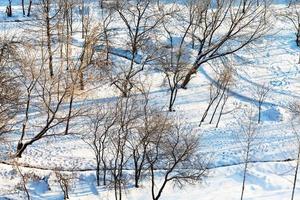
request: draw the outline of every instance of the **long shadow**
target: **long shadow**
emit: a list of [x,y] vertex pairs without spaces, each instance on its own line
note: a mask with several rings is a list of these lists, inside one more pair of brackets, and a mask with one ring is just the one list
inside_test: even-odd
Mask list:
[[[229,94],[236,97],[236,98],[241,100],[245,102],[251,103],[258,104],[258,101],[256,99],[249,97],[243,95],[233,91],[234,90],[229,89]],[[220,84],[214,79],[205,71],[204,67],[201,67],[198,71],[206,77],[209,81],[215,85],[215,86],[220,87]],[[283,107],[284,106],[280,105],[270,102],[265,102],[264,101],[263,106],[279,106]]]

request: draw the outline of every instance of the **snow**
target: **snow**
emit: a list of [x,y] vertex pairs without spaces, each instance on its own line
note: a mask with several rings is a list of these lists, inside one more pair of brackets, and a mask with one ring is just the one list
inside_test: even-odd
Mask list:
[[[231,90],[228,102],[222,122],[218,128],[206,121],[197,130],[202,136],[202,147],[200,151],[209,157],[210,165],[209,175],[199,184],[182,188],[168,186],[161,199],[168,200],[182,199],[189,200],[199,199],[208,200],[218,199],[227,200],[240,199],[242,179],[243,161],[242,155],[243,149],[237,138],[240,133],[237,119],[240,115],[241,108],[255,107],[256,100],[252,93],[255,87],[267,83],[272,87],[268,100],[263,104],[262,119],[262,124],[259,129],[259,135],[256,139],[246,182],[245,199],[250,200],[281,200],[290,198],[294,171],[296,146],[289,113],[286,109],[290,102],[294,100],[300,100],[300,68],[298,62],[300,50],[295,46],[293,28],[283,19],[274,17],[272,30],[254,45],[258,49],[252,54],[245,51],[241,51],[234,55],[237,59],[236,84]],[[113,192],[103,187],[97,187],[95,181],[95,164],[93,155],[88,146],[77,136],[66,136],[58,138],[49,138],[39,141],[28,148],[20,161],[22,171],[35,173],[45,178],[42,180],[29,182],[28,187],[33,199],[63,199],[62,193],[57,184],[53,179],[53,172],[49,169],[61,168],[67,173],[72,170],[76,171],[77,175],[72,186],[71,199],[113,199]],[[214,68],[210,65],[205,65],[199,69],[197,76],[190,83],[187,90],[180,90],[178,96],[175,107],[176,113],[195,126],[199,123],[203,111],[207,105],[209,97],[207,93],[210,83],[214,81]],[[15,170],[9,165],[2,163],[0,167],[0,198],[24,199],[24,194],[16,192],[13,186],[20,181]],[[162,75],[153,71],[148,77],[153,87],[151,94],[152,101],[158,105],[165,106],[168,100],[168,91],[161,87]],[[89,92],[93,96],[85,102],[77,101],[75,105],[99,103],[114,101],[115,97],[111,88],[109,86]],[[145,181],[140,189],[129,188],[124,197],[129,200],[144,200],[151,199],[149,181]],[[115,56],[128,58],[128,51],[117,46],[111,49]],[[14,147],[17,137],[13,133],[7,145]],[[72,43],[76,46],[83,45],[78,38],[74,38]],[[273,7],[274,11],[279,12],[283,8],[282,4]],[[300,200],[300,186],[297,186],[295,196]],[[38,111],[32,110],[31,116],[39,115]],[[4,13],[0,17],[4,24],[6,19]],[[141,62],[143,56],[138,56],[136,62]],[[22,19],[18,13],[13,19]],[[5,5],[5,1],[0,1],[0,6]],[[3,25],[4,30],[12,25]],[[2,13],[5,7],[0,7]]]
[[[183,199],[197,199],[212,200],[217,199],[232,200],[236,200],[240,198],[239,196],[241,188],[242,174],[242,166],[236,164],[235,166],[223,167],[212,169],[207,177],[199,184],[184,187],[180,189],[169,186],[168,187],[165,193],[163,193],[162,199],[166,200]],[[290,173],[293,168],[293,162],[269,162],[265,163],[255,163],[251,164],[245,192],[246,200],[284,199],[288,199],[291,192],[291,183],[292,177]],[[112,193],[103,190],[103,188],[95,186],[95,179],[93,171],[82,173],[73,187],[70,197],[70,199],[78,200],[89,199],[113,199]],[[51,185],[50,190],[47,183],[42,181],[38,183],[34,182],[29,184],[29,188],[31,192],[33,199],[62,199],[62,195],[57,186]],[[146,182],[140,189],[128,189],[124,198],[128,200],[151,200],[149,189]],[[10,179],[1,179],[1,189],[9,188],[10,184],[14,183],[14,178],[10,178]],[[1,165],[1,176],[4,170],[11,173],[11,169]],[[35,170],[35,173],[46,174],[50,174],[47,171]],[[300,191],[296,190],[296,197],[300,195]],[[51,183],[51,179],[47,182]],[[7,178],[10,176],[6,175]]]

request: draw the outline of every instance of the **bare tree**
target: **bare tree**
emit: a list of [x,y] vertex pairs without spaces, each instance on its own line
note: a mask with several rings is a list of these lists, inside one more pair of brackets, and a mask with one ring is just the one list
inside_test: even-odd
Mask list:
[[154,136],[158,132],[164,132],[170,123],[166,113],[164,113],[158,108],[150,103],[149,92],[146,88],[141,88],[142,97],[139,101],[138,113],[140,113],[136,121],[136,128],[131,133],[129,137],[128,144],[129,149],[132,153],[132,157],[134,166],[134,183],[136,188],[138,188],[143,177],[145,177],[148,166],[147,159],[146,160],[148,148],[151,144],[151,139],[153,134]]
[[64,200],[70,199],[69,198],[69,192],[72,185],[73,180],[75,177],[75,175],[73,173],[69,174],[63,173],[57,169],[57,170],[54,171],[55,176],[56,180],[56,181],[59,185],[64,195]]
[[20,179],[20,180],[15,187],[16,187],[16,189],[25,193],[25,197],[22,197],[22,199],[25,199],[30,200],[35,198],[31,197],[30,191],[30,187],[28,187],[28,183],[29,184],[32,182],[38,181],[38,182],[42,181],[49,186],[48,183],[48,178],[47,176],[42,178],[33,171],[26,169],[27,170],[23,169],[22,168],[18,160],[19,159],[13,159],[12,162],[12,166],[15,171]]
[[293,116],[292,117],[297,120],[297,122],[291,121],[292,126],[293,130],[293,132],[295,136],[297,147],[297,152],[296,165],[294,175],[293,185],[291,199],[292,200],[294,199],[296,186],[297,182],[298,173],[300,161],[300,136],[295,125],[298,125],[298,122],[300,114],[300,106],[299,102],[294,102],[289,105],[289,109]]
[[[25,103],[23,124],[20,137],[17,148],[16,156],[20,157],[28,146],[45,137],[48,137],[52,135],[58,135],[62,133],[50,133],[53,127],[64,126],[64,123],[76,116],[80,115],[80,108],[70,114],[69,110],[73,108],[69,106],[65,111],[63,108],[64,103],[68,100],[69,96],[75,88],[73,87],[75,83],[72,80],[69,73],[62,73],[65,71],[61,69],[60,73],[51,78],[47,75],[46,70],[43,65],[43,60],[41,60],[42,64],[39,69],[36,66],[36,56],[35,51],[26,50],[23,56],[22,63],[20,60],[22,77],[21,81],[25,90],[24,99]],[[38,129],[34,128],[34,125],[29,123],[30,119],[29,116],[31,108],[34,108],[40,112],[42,117],[40,119]],[[38,132],[34,134],[26,135],[33,129]]]
[[111,137],[112,128],[113,129],[117,121],[114,105],[106,105],[97,107],[95,112],[89,115],[88,126],[89,133],[85,134],[83,140],[90,146],[94,153],[96,161],[96,175],[97,185],[100,186],[100,175],[101,165],[103,168],[103,184],[106,185],[106,176],[108,164],[104,158],[109,154],[108,150],[110,141],[107,140]]
[[221,120],[221,118],[224,113],[224,110],[223,112],[226,103],[229,97],[229,91],[227,88],[226,90],[223,97],[223,103],[222,103],[218,118],[216,125],[216,127],[217,129]]
[[[149,169],[150,173],[152,197],[153,200],[158,200],[161,196],[167,184],[171,182],[175,182],[181,186],[187,183],[193,183],[201,180],[205,175],[207,168],[201,157],[197,152],[199,149],[199,141],[200,139],[197,135],[193,134],[189,128],[174,124],[169,130],[155,134],[151,140],[151,148],[149,148],[147,155],[147,160],[149,164]],[[162,181],[158,185],[158,179],[162,176]],[[156,172],[155,169],[162,169],[161,173]]]
[[113,186],[115,193],[115,200],[122,199],[122,190],[125,185],[126,181],[126,177],[124,174],[124,168],[128,162],[130,155],[127,148],[127,144],[129,140],[130,136],[136,127],[136,121],[139,115],[138,111],[138,104],[135,98],[129,97],[131,98],[120,98],[117,103],[117,109],[116,113],[118,113],[118,117],[116,129],[113,133],[110,139],[112,143],[112,151],[113,159],[111,163],[113,182]]
[[18,81],[18,77],[16,74],[12,73],[11,68],[16,64],[15,59],[17,56],[17,44],[11,39],[5,38],[1,38],[0,41],[1,45],[0,46],[0,136],[10,130],[13,120],[20,108],[20,86]]
[[183,35],[179,42],[175,41],[173,33],[168,29],[166,19],[163,24],[165,30],[167,35],[167,44],[161,44],[160,51],[161,55],[157,61],[159,65],[159,70],[163,72],[165,76],[165,80],[167,83],[170,93],[169,105],[168,108],[170,112],[174,111],[173,106],[174,106],[178,91],[181,82],[184,78],[189,66],[188,63],[190,51],[189,53],[186,46],[187,45],[185,40],[187,36],[188,32],[190,28],[189,26],[184,30]]
[[[289,3],[288,8],[286,8],[284,13],[280,15],[282,15],[284,19],[287,19],[292,23],[294,31],[295,31],[295,41],[297,46],[300,47],[300,13],[299,2],[297,1],[291,0]],[[300,54],[299,57],[299,61],[298,61],[300,64]]]
[[232,54],[246,47],[261,37],[267,31],[267,23],[266,19],[267,11],[267,3],[259,6],[256,5],[256,0],[239,1],[237,2],[233,0],[228,1],[226,0],[218,0],[217,2],[209,1],[205,2],[201,10],[195,13],[198,15],[196,26],[193,30],[193,36],[196,40],[198,45],[197,52],[197,56],[180,87],[185,88],[193,76],[201,66],[209,61],[228,55]]
[[284,17],[290,21],[293,25],[293,27],[296,33],[295,32],[296,37],[295,41],[296,41],[297,46],[300,47],[300,12],[298,2],[292,2],[289,9],[286,9],[286,14],[285,12]]
[[21,171],[18,161],[14,161],[14,166],[21,177],[21,180],[17,187],[22,190],[23,190],[26,195],[26,199],[29,200],[31,200],[30,194],[28,188],[27,189],[27,184],[30,178],[29,174],[25,174]]
[[251,153],[254,145],[257,140],[258,132],[258,128],[259,128],[258,124],[254,122],[253,117],[253,109],[251,108],[248,110],[244,109],[243,113],[243,117],[239,119],[238,120],[238,126],[240,126],[241,130],[237,133],[237,137],[242,146],[243,154],[243,164],[244,162],[243,173],[242,186],[240,199],[243,200],[246,182],[247,174],[248,174],[249,162],[250,162],[253,155]]
[[85,40],[83,46],[80,57],[80,63],[78,66],[78,71],[79,77],[78,75],[80,87],[81,90],[84,90],[85,83],[84,77],[84,73],[87,69],[90,64],[91,64],[93,56],[95,52],[95,44],[96,44],[98,40],[97,39],[99,36],[99,34],[96,27],[90,31],[88,35],[87,31],[85,35]]
[[[229,65],[227,64],[229,63],[223,63],[224,65],[224,70],[221,71],[220,76],[220,85],[216,86],[221,88],[219,89],[222,91],[218,101],[217,102],[209,123],[211,124],[213,120],[217,110],[223,98],[223,104],[222,104],[220,113],[222,113],[222,111],[225,105],[228,98],[228,93],[229,89],[234,83],[233,71],[233,67]],[[220,115],[221,117],[221,114]],[[219,118],[220,120],[220,117]]]
[[258,107],[258,123],[262,122],[261,121],[261,114],[262,106],[264,103],[271,89],[268,85],[264,84],[260,86],[255,87],[254,95],[257,101]]
[[[53,45],[54,35],[54,31],[57,26],[57,19],[61,12],[60,4],[54,1],[48,0],[39,0],[38,5],[39,15],[36,15],[38,19],[33,23],[39,22],[38,26],[41,26],[41,28],[44,33],[45,30],[46,38],[46,43],[48,58],[48,67],[50,75],[52,78],[54,76],[53,57],[54,52]],[[44,43],[44,41],[41,42]]]
[[114,86],[121,92],[123,97],[129,96],[130,92],[134,87],[136,83],[136,78],[138,74],[144,70],[146,64],[153,60],[155,56],[155,47],[151,41],[151,34],[155,29],[162,21],[165,15],[161,13],[159,9],[154,6],[157,4],[153,4],[153,1],[149,0],[144,1],[142,0],[136,0],[132,1],[120,2],[115,8],[115,9],[126,28],[127,35],[124,46],[128,49],[128,53],[129,63],[122,64],[120,63],[114,63],[114,71],[115,73],[111,75],[111,81]]
[[210,109],[218,98],[221,93],[221,88],[219,87],[220,85],[221,80],[220,77],[218,77],[216,87],[214,83],[211,83],[210,86],[209,90],[210,92],[208,105],[203,114],[199,124],[199,126],[200,128],[202,124],[207,116]]

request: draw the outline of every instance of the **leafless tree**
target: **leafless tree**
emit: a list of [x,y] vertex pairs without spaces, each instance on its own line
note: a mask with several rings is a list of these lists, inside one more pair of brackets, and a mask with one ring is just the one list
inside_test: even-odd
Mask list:
[[262,106],[264,103],[271,89],[268,85],[264,84],[260,86],[255,87],[254,95],[257,101],[258,107],[258,123],[262,122],[261,121],[261,114]]
[[[285,13],[282,14],[285,20],[286,19],[287,19],[292,23],[294,31],[295,31],[295,37],[296,35],[295,41],[297,46],[300,47],[300,10],[299,3],[300,2],[291,0],[289,3],[289,5],[287,9],[286,7]],[[300,54],[299,57],[299,61],[298,61],[300,64]]]
[[139,73],[144,70],[146,64],[153,60],[155,56],[155,47],[151,41],[151,34],[155,29],[162,21],[165,15],[161,13],[159,9],[154,6],[157,4],[153,4],[153,1],[149,0],[136,0],[132,1],[123,1],[118,4],[115,9],[118,14],[120,19],[125,26],[127,34],[124,45],[128,51],[129,55],[127,56],[129,59],[129,63],[122,64],[120,63],[114,63],[115,73],[111,75],[111,81],[114,86],[121,92],[123,97],[129,96],[130,92],[134,87],[136,83],[136,78]]
[[220,85],[216,86],[219,87],[220,87],[221,91],[222,91],[218,101],[217,102],[209,123],[211,124],[213,120],[217,110],[218,109],[221,102],[223,99],[223,105],[222,103],[219,119],[220,119],[221,114],[224,107],[228,98],[228,92],[230,88],[234,83],[233,71],[233,67],[229,65],[225,64],[224,70],[221,71],[220,76]]
[[29,174],[25,174],[21,171],[18,161],[14,161],[14,165],[13,166],[15,167],[21,178],[21,180],[17,187],[22,190],[23,190],[26,195],[26,199],[29,200],[31,200],[30,194],[27,187],[27,184],[30,178]]
[[[17,148],[16,156],[20,157],[28,146],[45,137],[49,137],[51,135],[58,135],[62,133],[50,133],[53,128],[60,126],[64,126],[64,123],[74,118],[80,114],[79,109],[70,113],[70,105],[65,111],[63,108],[64,103],[69,100],[70,94],[74,94],[71,90],[75,90],[74,83],[68,72],[64,73],[64,69],[60,69],[60,73],[50,78],[46,72],[47,71],[44,67],[43,63],[45,63],[42,58],[40,68],[36,68],[36,52],[27,50],[24,53],[23,58],[20,62],[21,66],[20,70],[22,75],[21,83],[22,83],[25,91],[24,94],[24,99],[25,103],[23,124],[20,137]],[[34,128],[34,125],[29,123],[30,121],[30,113],[32,108],[33,108],[39,111],[41,115],[40,121],[38,124],[38,129]],[[34,134],[27,135],[27,132],[33,129],[38,131]]]
[[20,108],[20,89],[18,81],[18,78],[16,74],[12,73],[11,69],[15,64],[15,57],[17,57],[17,48],[18,48],[13,40],[5,38],[1,38],[0,41],[1,42],[0,49],[0,136],[10,130],[13,120]]
[[300,10],[298,2],[291,2],[290,7],[289,9],[286,9],[286,14],[285,12],[284,17],[290,21],[291,22],[296,33],[295,32],[296,38],[296,40],[295,40],[298,47],[300,47]]
[[167,114],[163,112],[158,108],[150,103],[149,90],[142,88],[142,92],[141,99],[137,102],[139,102],[138,113],[140,113],[136,121],[136,128],[131,133],[129,137],[128,144],[129,149],[132,153],[132,157],[134,166],[134,183],[136,188],[138,188],[143,177],[145,177],[148,166],[147,160],[146,158],[148,149],[151,144],[151,137],[159,132],[164,132],[170,123]]
[[[187,183],[193,183],[201,180],[205,175],[206,170],[207,170],[205,162],[203,162],[202,158],[197,152],[199,149],[199,141],[200,139],[197,135],[193,134],[189,128],[174,124],[176,125],[171,126],[169,130],[161,132],[154,134],[151,140],[151,146],[147,154],[147,160],[149,164],[149,167],[151,183],[152,199],[156,200],[160,198],[167,184],[171,182],[175,182],[181,186]],[[162,181],[158,185],[158,179],[162,176]],[[157,169],[162,169],[161,173],[154,171]]]
[[219,87],[221,82],[221,80],[219,76],[217,79],[217,84],[211,83],[210,86],[209,90],[210,92],[208,105],[203,114],[199,124],[199,126],[200,128],[202,124],[207,116],[210,109],[218,98],[221,93],[221,88]]
[[55,176],[56,180],[56,181],[59,185],[64,195],[64,200],[70,199],[69,198],[69,192],[72,185],[73,180],[75,177],[75,175],[73,173],[69,174],[63,173],[57,169],[57,170],[54,171]]
[[170,90],[170,95],[169,104],[168,108],[170,112],[174,111],[173,106],[174,106],[178,91],[181,82],[184,78],[189,66],[188,61],[190,52],[188,52],[186,45],[187,45],[185,40],[187,36],[188,32],[190,28],[189,26],[184,30],[183,35],[179,42],[174,40],[174,35],[168,28],[166,24],[168,19],[166,19],[163,24],[164,29],[167,35],[166,38],[167,44],[162,44],[160,48],[159,47],[161,56],[157,60],[159,66],[159,70],[163,72],[165,76],[165,80]]
[[300,161],[300,136],[297,130],[296,125],[298,125],[298,122],[300,114],[300,106],[299,102],[294,102],[289,105],[289,109],[292,114],[292,118],[295,120],[296,118],[296,123],[295,121],[291,121],[291,125],[292,125],[293,132],[295,136],[297,147],[297,154],[295,171],[294,175],[293,186],[292,192],[291,199],[292,200],[294,199],[296,186],[297,182],[298,173]]
[[[197,56],[180,87],[185,88],[193,76],[201,66],[209,61],[232,54],[246,47],[261,37],[266,31],[268,26],[266,21],[267,11],[267,4],[256,6],[256,0],[239,1],[229,0],[219,0],[215,1],[208,1],[203,4],[202,9],[196,12],[198,16],[196,26],[193,30],[193,36],[197,42]],[[245,1],[246,5],[243,5]]]
[[[21,191],[25,193],[25,197],[21,197],[22,199],[26,199],[29,200],[33,199],[30,194],[30,187],[28,187],[28,184],[31,182],[40,181],[44,181],[47,185],[48,183],[47,177],[44,177],[42,178],[33,171],[27,169],[23,169],[18,160],[19,159],[12,159],[12,166],[16,173],[17,173],[17,177],[20,177],[20,180],[15,187],[19,191]],[[48,186],[49,188],[49,185]]]
[[87,30],[84,37],[84,42],[79,60],[80,60],[80,62],[78,66],[79,82],[81,91],[82,90],[84,90],[84,72],[88,70],[87,69],[92,63],[93,58],[95,51],[95,47],[97,43],[99,40],[99,26],[91,27],[87,28],[88,23],[86,23],[86,30]]
[[229,91],[227,88],[226,90],[223,97],[223,103],[222,103],[218,118],[216,125],[216,127],[217,129],[221,120],[221,118],[224,113],[224,110],[223,112],[226,103],[229,97]]
[[136,127],[136,121],[139,115],[138,111],[138,104],[135,98],[131,97],[132,98],[119,98],[117,105],[117,111],[118,115],[117,126],[110,139],[112,143],[112,151],[113,159],[111,163],[113,182],[113,186],[115,193],[115,200],[122,199],[122,190],[125,185],[126,181],[126,177],[124,174],[124,168],[128,162],[130,155],[127,148],[127,144],[129,140],[130,136]]
[[99,106],[95,108],[97,111],[89,115],[88,126],[88,133],[84,135],[83,140],[90,146],[94,153],[96,161],[96,173],[97,185],[100,186],[100,171],[102,166],[103,172],[103,184],[106,185],[106,176],[108,164],[105,158],[109,152],[108,150],[110,142],[108,140],[111,136],[112,129],[113,129],[117,121],[117,114],[116,116],[114,105],[107,105],[103,106]]
[[249,162],[250,162],[253,155],[251,154],[253,147],[257,141],[259,125],[253,121],[253,113],[254,113],[252,108],[248,109],[250,110],[246,109],[243,112],[242,118],[238,119],[238,126],[240,126],[241,130],[237,133],[237,137],[239,141],[242,146],[243,154],[243,164],[244,162],[243,173],[242,186],[240,199],[243,200],[246,182],[246,180],[249,168]]
[[[48,59],[48,67],[50,75],[52,78],[54,75],[53,57],[54,51],[53,44],[54,36],[54,32],[57,26],[58,19],[57,21],[57,19],[61,12],[60,4],[54,1],[48,0],[39,0],[38,5],[38,10],[39,12],[37,16],[37,21],[33,22],[35,23],[37,22],[43,32],[45,32],[46,39],[46,43]],[[44,43],[43,38],[40,38],[43,40],[40,42]]]

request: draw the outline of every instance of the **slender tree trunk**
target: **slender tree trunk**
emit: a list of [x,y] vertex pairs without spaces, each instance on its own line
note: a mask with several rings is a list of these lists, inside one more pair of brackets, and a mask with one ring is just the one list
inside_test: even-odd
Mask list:
[[79,74],[80,82],[80,90],[84,90],[84,75],[82,71],[81,69],[79,73],[81,74]]
[[97,186],[100,186],[100,164],[101,164],[100,160],[99,155],[96,155],[96,166],[97,164],[96,169],[96,178]]
[[203,115],[199,124],[199,126],[200,128],[202,124],[207,116],[208,112],[215,101],[218,97],[219,96],[219,92],[209,103],[209,104]]
[[71,37],[73,34],[73,7],[71,7],[70,10],[70,22],[69,25],[70,23],[70,27]]
[[75,90],[74,86],[72,86],[72,90],[70,99],[69,106],[68,116],[66,124],[65,134],[66,136],[69,132],[69,127],[71,119],[72,113],[73,104],[74,96],[74,90]]
[[296,43],[299,48],[300,46],[300,26],[297,31],[296,38]]
[[294,194],[296,186],[297,180],[298,171],[299,167],[300,157],[300,145],[298,148],[297,163],[295,171],[293,184],[292,195],[291,200],[294,200]]
[[242,189],[241,196],[241,200],[243,200],[245,187],[246,178],[248,166],[249,156],[250,146],[251,145],[247,144],[247,149],[245,163],[243,174],[243,178]]
[[161,187],[158,192],[158,193],[154,199],[155,200],[159,200],[159,198],[160,198],[165,187],[168,181],[166,180],[168,180],[168,176],[170,172],[167,172],[167,173],[164,178],[164,181]]
[[84,28],[85,30],[84,23],[84,11],[85,7],[84,4],[84,0],[82,0],[81,5],[81,21],[82,25],[81,23],[82,27],[81,25],[82,31],[82,40],[84,38],[85,34]]
[[32,0],[30,0],[29,3],[27,16],[28,18],[31,14]]
[[27,200],[31,200],[29,192],[26,186],[26,179],[24,175],[21,171],[17,163],[16,162],[16,167],[21,176],[23,184],[23,188],[26,194]]
[[25,9],[24,4],[24,0],[21,0],[22,9],[23,15],[24,17],[25,15]]
[[244,15],[245,13],[247,0],[243,0],[243,6],[242,11]]
[[223,91],[219,100],[215,108],[211,118],[209,124],[211,124],[214,118],[216,112],[220,104],[222,99],[223,99],[225,93],[226,87],[225,88],[224,86]]
[[50,10],[49,9],[49,1],[47,6],[46,11],[46,28],[47,40],[47,44],[49,59],[49,66],[50,76],[52,77],[54,76],[53,67],[53,57],[52,52],[51,35],[50,19],[49,14]]
[[259,102],[258,111],[259,109],[258,116],[258,123],[262,122],[261,121],[261,108],[262,104],[263,103]]
[[174,99],[174,95],[175,93],[174,88],[171,88],[171,90],[169,102],[169,112],[173,112],[174,111],[173,108],[173,103],[174,105],[173,101],[174,103],[173,97]]
[[104,156],[105,147],[105,143],[106,139],[105,140],[106,136],[102,141],[102,143],[101,148],[102,146],[101,155],[101,160],[103,164],[103,185],[106,185],[106,181],[107,167],[106,162]]
[[134,160],[135,172],[135,188],[139,188],[139,173],[138,166],[138,162],[135,158]]
[[227,101],[227,98],[229,97],[224,97],[224,100],[220,111],[216,126],[217,129],[219,124],[219,123],[223,114],[223,110]]
[[106,183],[106,179],[107,171],[107,167],[105,162],[103,162],[103,184],[105,187]]
[[9,4],[6,8],[6,12],[8,17],[12,17],[12,5],[10,4],[12,4],[11,0],[9,0]]
[[155,181],[154,168],[152,163],[150,164],[151,178],[151,189],[152,199],[154,200],[155,198]]

